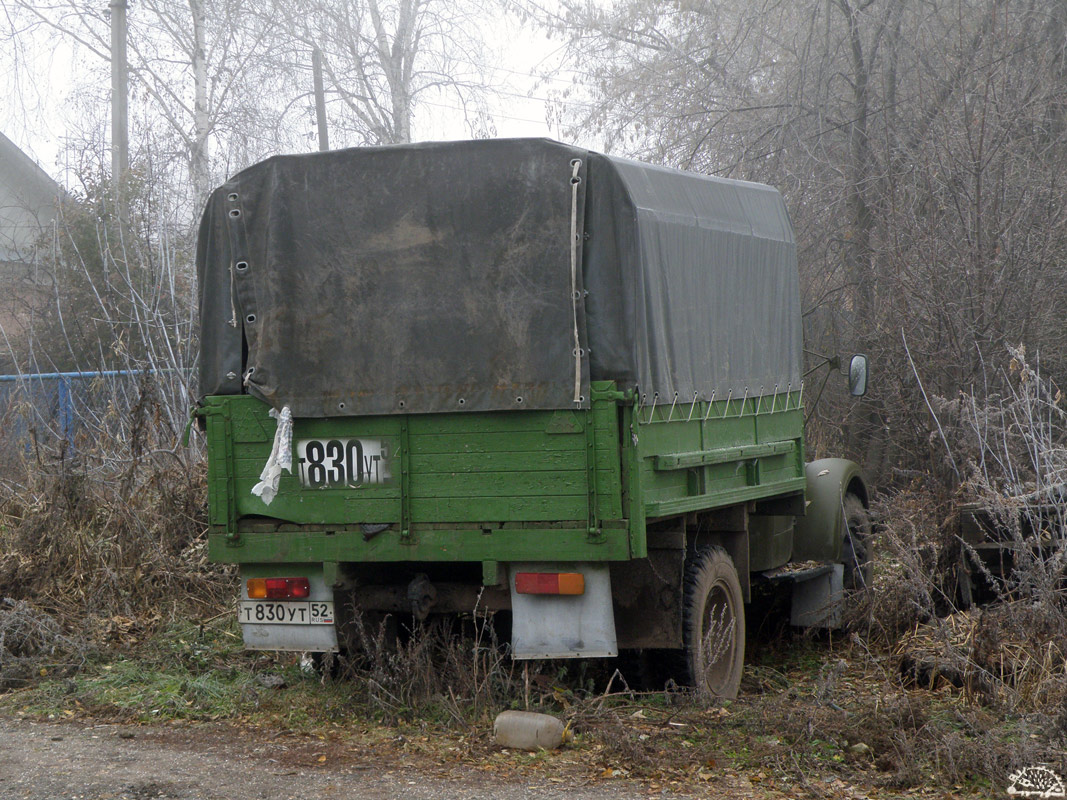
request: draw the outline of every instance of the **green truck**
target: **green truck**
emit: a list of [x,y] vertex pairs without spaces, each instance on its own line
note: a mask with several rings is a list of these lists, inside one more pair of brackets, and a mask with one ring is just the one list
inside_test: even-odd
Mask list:
[[[770,187],[667,169],[544,140],[488,140],[353,149],[272,158],[238,174],[212,194],[203,218],[198,242],[201,335],[199,420],[207,435],[211,560],[240,565],[238,613],[248,648],[327,652],[352,648],[358,626],[488,610],[510,630],[511,655],[518,659],[614,656],[632,649],[673,664],[674,677],[718,696],[736,695],[744,658],[745,609],[758,576],[791,581],[795,625],[833,625],[845,590],[863,579],[868,490],[857,464],[839,458],[805,464],[800,297],[793,230],[780,194]],[[857,356],[849,369],[856,393],[866,384],[866,359]]]

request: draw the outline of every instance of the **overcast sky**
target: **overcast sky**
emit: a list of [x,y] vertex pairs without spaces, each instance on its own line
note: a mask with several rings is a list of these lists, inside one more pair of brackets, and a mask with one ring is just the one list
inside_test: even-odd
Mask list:
[[[66,138],[94,122],[78,118],[71,122],[74,75],[85,75],[87,62],[99,67],[100,57],[75,50],[68,42],[52,38],[22,49],[23,55],[16,63],[9,55],[0,55],[0,87],[10,100],[0,107],[0,130],[32,157],[51,175],[62,183],[69,183],[74,165],[67,162],[71,155],[64,145]],[[509,30],[504,60],[496,65],[498,75],[509,84],[488,101],[498,136],[547,136],[560,139],[560,134],[546,122],[547,93],[569,83],[567,76],[557,76],[539,81],[535,76],[554,64],[560,43],[528,30],[519,35]],[[417,139],[442,139],[465,138],[469,135],[460,110],[445,103],[428,102],[418,111],[413,128]],[[101,105],[105,105],[109,86],[105,72],[101,72]],[[100,108],[100,122],[108,119],[109,108]]]

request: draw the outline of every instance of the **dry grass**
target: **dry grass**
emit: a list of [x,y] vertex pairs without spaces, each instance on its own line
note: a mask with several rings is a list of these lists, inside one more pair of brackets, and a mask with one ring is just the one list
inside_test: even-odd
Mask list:
[[380,624],[364,623],[359,615],[355,615],[353,653],[342,657],[336,671],[341,677],[355,683],[364,702],[384,721],[390,724],[417,716],[441,717],[462,729],[483,722],[522,694],[522,671],[508,656],[506,647],[498,639],[489,613],[477,608],[462,619],[431,619],[397,632],[394,619],[383,620]]
[[67,675],[82,667],[90,651],[90,646],[85,638],[65,632],[54,618],[29,603],[5,597],[0,603],[0,690],[21,686],[46,676]]
[[947,534],[943,533],[944,521],[950,512],[951,503],[924,486],[918,485],[907,489],[881,495],[872,507],[874,527],[877,533],[874,551],[873,586],[868,591],[855,595],[846,613],[846,628],[860,633],[872,648],[893,647],[900,637],[919,623],[941,616],[955,609],[955,591],[954,574],[946,565],[954,566],[946,551]]
[[1045,710],[1067,702],[1067,621],[1059,610],[1029,601],[1016,601],[957,613],[936,621],[917,626],[898,643],[895,652],[900,657],[903,672],[916,685],[935,690],[946,683],[961,689],[969,700],[1004,709]]
[[32,601],[68,624],[82,624],[86,618],[122,616],[143,619],[169,615],[175,607],[200,609],[215,608],[230,598],[233,582],[223,573],[207,565],[205,492],[201,470],[188,471],[181,465],[143,464],[143,477],[131,482],[90,475],[84,466],[68,464],[47,466],[39,464],[29,484],[0,498],[0,596]]
[[106,402],[87,417],[73,417],[63,431],[53,430],[26,395],[7,411],[17,445],[6,447],[0,490],[0,598],[45,615],[68,638],[111,647],[129,645],[151,633],[160,622],[193,614],[214,615],[233,601],[233,576],[208,562],[206,552],[207,508],[204,464],[197,449],[182,447],[161,409],[167,402],[156,383],[143,376],[137,381],[98,387]]
[[[947,458],[962,467],[965,481],[953,494],[922,480],[880,498],[875,509],[880,538],[875,585],[852,615],[850,623],[869,648],[885,647],[897,657],[907,681],[933,690],[944,685],[955,687],[969,701],[1013,713],[1040,713],[1067,703],[1067,514],[1067,419],[1060,390],[1028,364],[1022,348],[1014,348],[1002,382],[1010,390],[1006,396],[980,399],[966,395],[933,403]],[[963,502],[978,502],[995,522],[1011,560],[1001,574],[991,575],[961,536],[957,508]],[[979,574],[991,604],[980,609],[965,609],[956,585],[963,563]]]

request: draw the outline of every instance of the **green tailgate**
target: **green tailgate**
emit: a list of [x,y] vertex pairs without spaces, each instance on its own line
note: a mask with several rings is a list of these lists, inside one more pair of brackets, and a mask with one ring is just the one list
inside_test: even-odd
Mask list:
[[[281,561],[428,561],[617,560],[631,557],[630,527],[623,508],[618,405],[600,392],[589,410],[407,415],[293,420],[293,474],[282,472],[278,494],[268,506],[251,492],[271,451],[276,424],[265,404],[249,396],[208,397],[202,412],[206,418],[209,450],[210,552],[214,560],[230,562]],[[322,462],[348,464],[354,478],[343,485],[307,485],[323,483]],[[312,449],[302,454],[299,444],[310,441],[329,447],[337,462]],[[348,442],[361,442],[360,460],[354,453],[344,462],[340,456]],[[358,460],[366,466],[361,474],[351,465]],[[634,549],[643,554],[643,538]]]

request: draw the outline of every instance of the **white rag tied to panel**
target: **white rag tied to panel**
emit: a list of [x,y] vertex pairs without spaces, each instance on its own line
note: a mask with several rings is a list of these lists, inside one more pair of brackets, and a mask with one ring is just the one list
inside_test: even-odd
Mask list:
[[260,480],[251,490],[252,494],[261,498],[265,505],[269,505],[277,493],[282,469],[291,473],[292,446],[292,412],[287,404],[279,411],[271,408],[269,415],[277,420],[277,427],[271,453],[260,475]]

